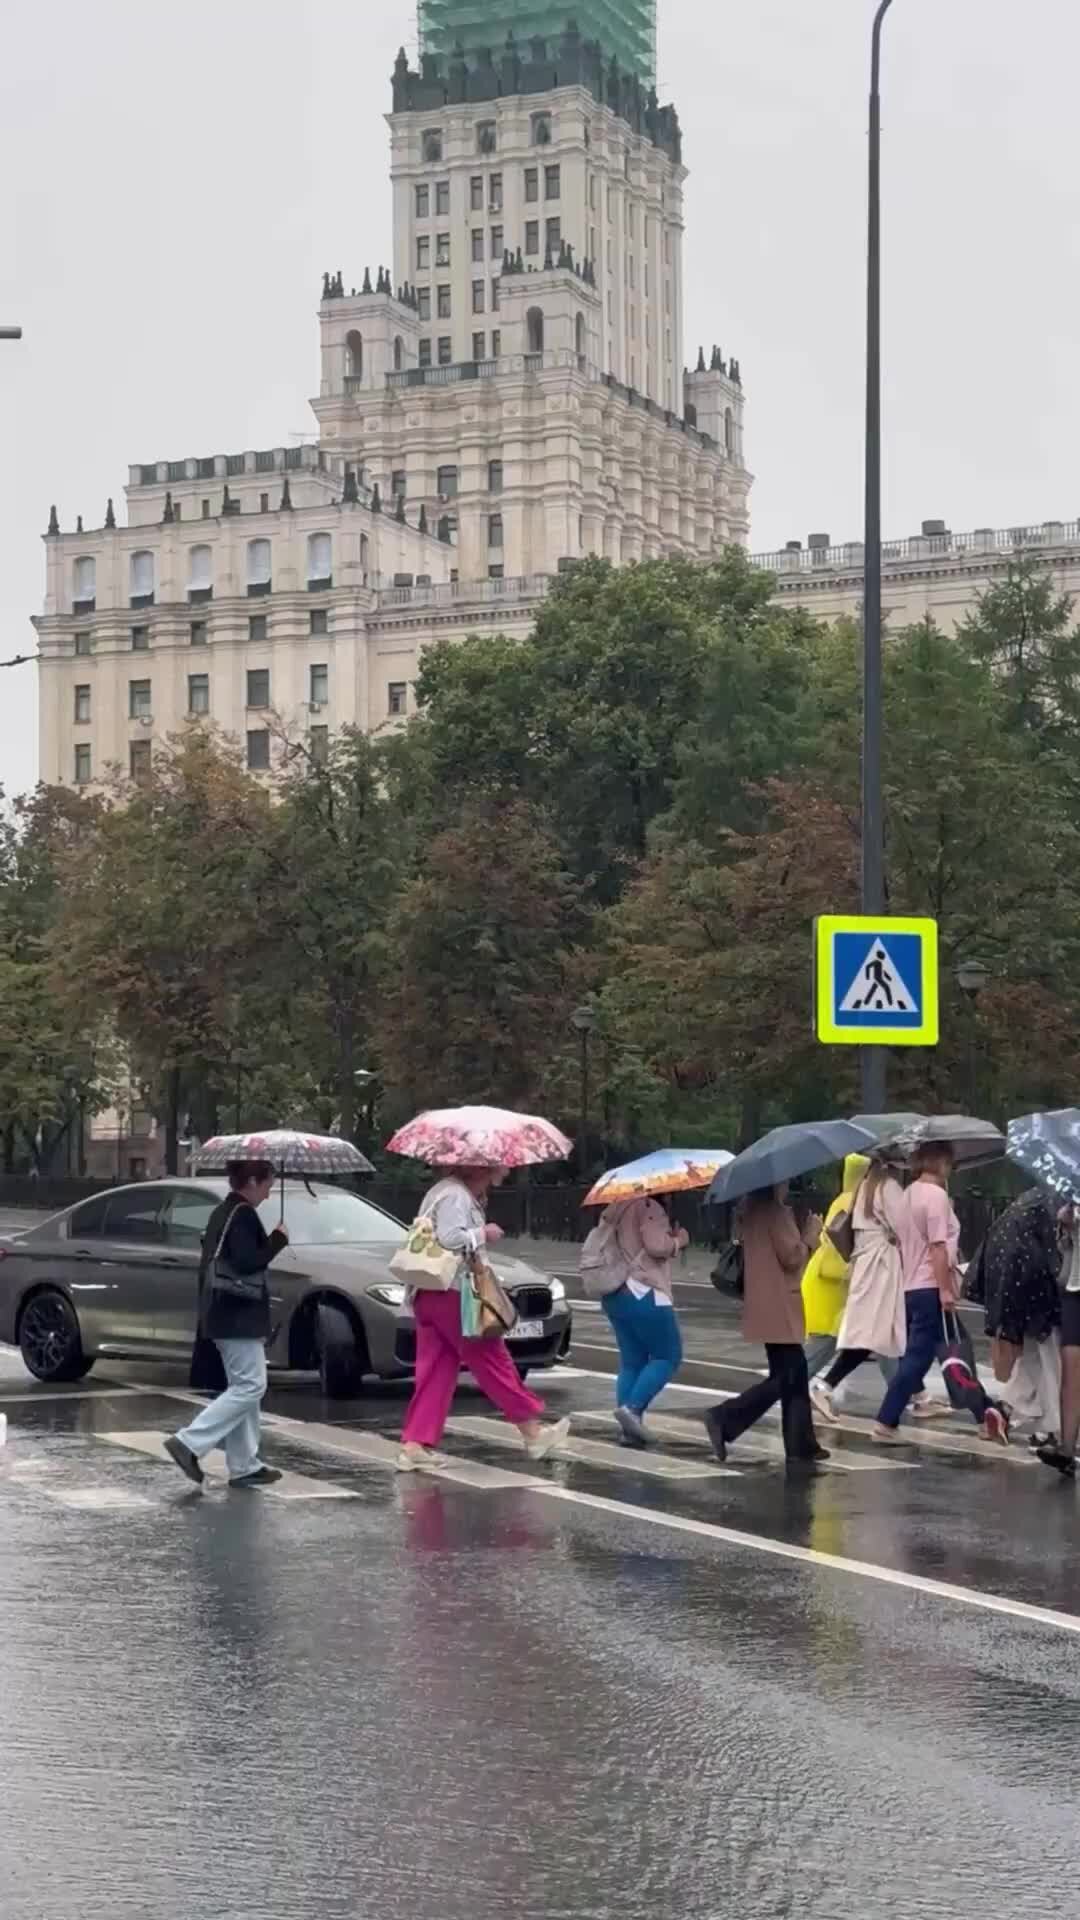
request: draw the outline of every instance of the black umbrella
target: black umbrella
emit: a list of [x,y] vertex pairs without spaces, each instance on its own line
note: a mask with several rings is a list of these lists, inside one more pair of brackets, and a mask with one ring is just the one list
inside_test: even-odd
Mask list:
[[724,1205],[752,1191],[770,1187],[854,1153],[868,1153],[878,1144],[873,1131],[843,1119],[782,1126],[774,1129],[746,1149],[717,1174],[706,1196],[709,1204]]
[[1080,1109],[1064,1109],[1043,1113],[1035,1113],[1008,1121],[1007,1154],[1011,1160],[1036,1178],[1043,1187],[1065,1199],[1080,1203]]

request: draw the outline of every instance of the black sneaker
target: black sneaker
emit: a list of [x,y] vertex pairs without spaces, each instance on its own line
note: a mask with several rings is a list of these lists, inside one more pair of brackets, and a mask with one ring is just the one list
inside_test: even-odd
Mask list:
[[205,1477],[197,1458],[191,1449],[173,1435],[164,1441],[164,1450],[190,1481],[197,1485],[203,1485]]
[[283,1476],[281,1471],[267,1466],[261,1466],[247,1475],[230,1478],[229,1485],[234,1488],[257,1488],[269,1486],[279,1481]]
[[727,1442],[719,1409],[711,1409],[705,1414],[704,1423],[714,1452],[719,1461],[724,1462],[727,1456]]
[[1054,1469],[1065,1478],[1075,1478],[1076,1470],[1076,1458],[1063,1452],[1057,1444],[1040,1447],[1037,1451],[1037,1458],[1045,1465]]

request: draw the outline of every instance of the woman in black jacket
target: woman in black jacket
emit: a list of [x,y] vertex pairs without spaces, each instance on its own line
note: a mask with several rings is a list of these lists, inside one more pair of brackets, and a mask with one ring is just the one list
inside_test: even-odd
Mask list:
[[256,1209],[270,1195],[274,1169],[266,1162],[233,1162],[227,1168],[230,1192],[212,1215],[204,1237],[199,1279],[201,1328],[218,1349],[226,1372],[227,1388],[185,1428],[165,1441],[165,1451],[187,1477],[199,1486],[205,1481],[199,1459],[218,1446],[224,1447],[231,1486],[249,1488],[268,1486],[282,1477],[259,1460],[260,1408],[267,1382],[265,1345],[271,1334],[270,1304],[266,1273],[271,1262],[289,1241],[283,1222],[268,1235]]

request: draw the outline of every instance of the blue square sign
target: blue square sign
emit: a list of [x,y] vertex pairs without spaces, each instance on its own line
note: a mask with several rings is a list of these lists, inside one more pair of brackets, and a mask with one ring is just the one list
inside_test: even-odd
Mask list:
[[824,916],[815,921],[815,1024],[818,1038],[826,1044],[935,1045],[938,1040],[938,970],[936,922],[925,918]]

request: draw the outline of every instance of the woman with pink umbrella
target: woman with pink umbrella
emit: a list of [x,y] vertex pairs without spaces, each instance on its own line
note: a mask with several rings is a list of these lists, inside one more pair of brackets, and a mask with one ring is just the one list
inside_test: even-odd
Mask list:
[[463,1287],[471,1262],[503,1237],[501,1228],[485,1219],[487,1195],[510,1168],[568,1157],[572,1143],[546,1120],[495,1108],[465,1107],[423,1113],[396,1133],[388,1144],[390,1151],[427,1162],[441,1175],[422,1200],[417,1220],[425,1223],[436,1248],[448,1257],[440,1274],[410,1280],[417,1341],[415,1387],[405,1420],[398,1466],[403,1471],[430,1469],[444,1462],[438,1451],[462,1368],[468,1368],[477,1384],[507,1420],[518,1427],[529,1460],[542,1461],[566,1442],[569,1420],[545,1426],[541,1421],[545,1403],[523,1385],[502,1336],[471,1338],[463,1329]]

